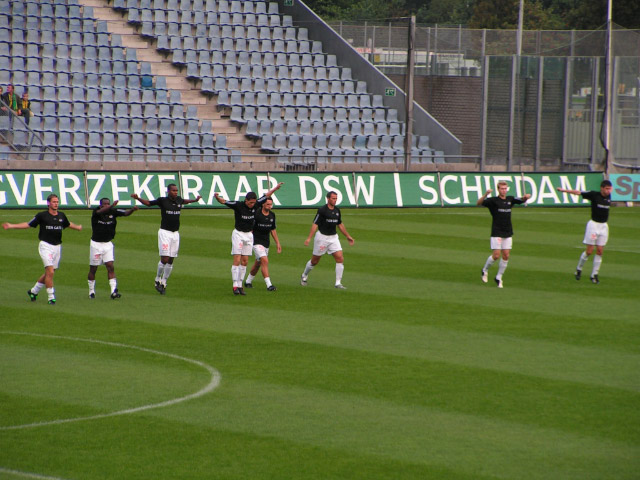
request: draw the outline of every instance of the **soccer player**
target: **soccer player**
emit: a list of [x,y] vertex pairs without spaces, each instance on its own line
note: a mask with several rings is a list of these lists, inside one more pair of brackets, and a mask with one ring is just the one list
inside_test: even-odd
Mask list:
[[174,260],[178,255],[180,240],[179,232],[181,211],[184,205],[190,204],[200,200],[202,196],[198,195],[195,199],[189,200],[184,199],[178,195],[178,187],[174,184],[167,185],[167,196],[158,198],[154,200],[147,200],[134,193],[130,196],[146,206],[158,206],[161,211],[161,225],[158,231],[158,244],[160,260],[157,267],[157,274],[155,280],[155,289],[162,295],[166,294],[167,281],[171,274]]
[[253,245],[253,233],[256,213],[273,193],[282,187],[283,183],[280,182],[263,196],[258,199],[255,192],[248,192],[245,197],[244,201],[227,201],[216,192],[214,196],[218,202],[234,210],[235,222],[235,227],[232,233],[232,248],[233,262],[231,270],[233,285],[233,295],[246,295],[242,286],[248,262],[248,256],[251,254]]
[[599,283],[599,271],[602,261],[603,250],[608,240],[609,231],[607,222],[609,215],[611,199],[612,183],[608,180],[602,180],[600,187],[600,191],[585,191],[557,188],[559,192],[567,193],[575,195],[580,195],[591,202],[591,218],[587,224],[583,242],[586,246],[586,250],[581,255],[574,275],[577,281],[581,279],[582,269],[595,247],[596,253],[593,260],[593,265],[591,277],[591,282],[595,284]]
[[509,189],[508,184],[504,181],[500,181],[497,186],[498,188],[498,196],[487,198],[490,193],[492,193],[492,189],[488,189],[483,196],[478,199],[477,205],[488,207],[492,216],[492,227],[490,243],[492,253],[488,258],[482,270],[482,281],[487,284],[488,278],[488,271],[495,261],[500,258],[499,266],[495,281],[499,289],[503,287],[502,277],[507,267],[512,247],[512,242],[513,230],[511,220],[512,205],[523,204],[532,196],[528,193],[519,198],[506,195]]
[[3,229],[23,229],[39,227],[39,253],[43,262],[45,272],[39,278],[34,286],[26,292],[31,301],[36,301],[38,294],[42,288],[46,287],[49,305],[55,305],[56,301],[53,280],[55,270],[58,269],[62,251],[62,230],[68,227],[78,231],[82,231],[82,225],[77,225],[69,221],[64,213],[58,210],[59,204],[58,195],[52,194],[47,197],[48,209],[35,215],[31,221],[17,224],[3,223]]
[[128,216],[138,209],[137,205],[129,209],[116,209],[117,199],[111,206],[110,199],[105,197],[100,200],[100,205],[93,210],[91,222],[92,224],[92,235],[90,243],[90,264],[88,276],[89,298],[94,300],[95,296],[95,275],[99,265],[104,264],[106,268],[111,292],[111,299],[122,298],[117,286],[117,282],[114,269],[114,246],[112,241],[116,233],[117,217]]
[[335,288],[340,289],[345,289],[341,282],[344,270],[344,259],[341,244],[336,229],[339,229],[348,241],[349,245],[354,245],[354,239],[350,236],[342,222],[340,209],[336,206],[337,198],[337,192],[329,191],[326,196],[327,200],[327,204],[319,208],[307,238],[304,243],[305,247],[309,245],[311,237],[315,235],[314,240],[313,253],[311,258],[307,263],[301,277],[301,285],[306,286],[310,272],[318,263],[323,255],[326,253],[333,255],[336,263],[335,270],[336,275]]
[[268,291],[275,291],[276,287],[272,284],[269,273],[268,267],[269,261],[268,256],[270,244],[270,236],[272,236],[276,244],[277,253],[281,253],[282,249],[276,230],[276,218],[272,210],[273,203],[272,199],[268,198],[256,213],[253,234],[253,249],[255,260],[254,264],[245,282],[245,288],[252,288],[252,282],[259,270],[262,272]]

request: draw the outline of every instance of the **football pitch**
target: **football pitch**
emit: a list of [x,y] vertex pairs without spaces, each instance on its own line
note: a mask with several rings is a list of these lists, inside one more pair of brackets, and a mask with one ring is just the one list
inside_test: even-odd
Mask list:
[[[64,230],[62,266],[55,276],[57,306],[47,306],[45,290],[33,304],[26,293],[43,270],[37,251],[37,230],[0,230],[0,479],[91,480],[230,479],[428,479],[477,480],[500,479],[638,479],[640,470],[640,208],[612,208],[599,285],[590,283],[591,258],[578,282],[574,276],[589,208],[514,208],[514,247],[501,290],[494,283],[497,261],[484,285],[479,274],[489,253],[490,216],[487,209],[343,209],[344,223],[356,242],[352,247],[341,237],[345,255],[344,291],[334,289],[334,260],[326,256],[312,272],[305,288],[298,282],[312,249],[303,245],[316,211],[275,209],[283,253],[270,252],[271,277],[278,291],[268,292],[260,275],[245,298],[232,295],[230,243],[233,211],[184,209],[181,221],[181,247],[164,297],[154,290],[160,210],[146,208],[118,221],[115,267],[122,299],[110,300],[105,268],[98,268],[95,300],[89,300],[87,287],[90,211],[65,211],[72,222],[83,224],[83,231]],[[1,210],[0,222],[28,222],[34,211]]]

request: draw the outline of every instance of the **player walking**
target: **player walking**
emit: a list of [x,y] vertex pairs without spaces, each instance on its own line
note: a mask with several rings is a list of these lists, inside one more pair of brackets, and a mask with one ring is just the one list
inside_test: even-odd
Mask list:
[[218,202],[234,210],[235,223],[235,227],[232,233],[232,248],[233,262],[231,270],[233,285],[233,291],[234,295],[246,295],[242,286],[248,262],[248,256],[251,254],[253,245],[253,233],[256,213],[273,193],[282,187],[282,181],[258,199],[254,192],[248,192],[245,197],[244,201],[227,201],[216,192],[214,196]]
[[252,288],[252,282],[259,270],[262,272],[268,291],[275,291],[276,287],[272,285],[268,269],[269,261],[268,257],[271,235],[276,243],[277,253],[281,253],[282,249],[276,230],[276,217],[272,210],[273,202],[269,197],[261,207],[256,213],[253,234],[253,249],[255,260],[254,264],[245,282],[245,288]]
[[99,265],[104,264],[106,268],[111,292],[111,299],[116,299],[121,297],[120,291],[118,291],[114,268],[114,246],[112,241],[116,233],[117,217],[128,216],[138,209],[137,205],[129,209],[116,209],[117,200],[111,205],[109,197],[100,199],[100,205],[93,210],[92,219],[92,235],[90,243],[90,264],[88,276],[89,298],[94,300],[95,296],[95,275]]
[[3,223],[3,229],[23,229],[39,227],[39,253],[44,265],[45,272],[39,278],[34,286],[27,293],[31,301],[36,301],[38,294],[42,288],[46,287],[49,304],[55,305],[56,301],[53,279],[55,271],[59,267],[62,251],[62,231],[68,227],[78,231],[82,231],[82,225],[77,225],[69,221],[64,213],[58,210],[59,204],[58,195],[52,194],[47,197],[48,209],[35,215],[31,221],[17,224]]
[[581,255],[574,275],[577,281],[581,279],[582,269],[595,247],[596,253],[594,257],[591,278],[591,282],[595,284],[599,283],[599,271],[602,261],[603,250],[608,240],[609,230],[607,221],[608,221],[611,199],[612,183],[608,180],[602,180],[600,187],[600,191],[585,191],[557,188],[559,192],[567,193],[575,195],[580,195],[591,202],[591,218],[587,223],[583,242],[586,246],[585,250]]
[[301,285],[306,286],[310,272],[318,263],[323,255],[326,253],[333,255],[336,263],[335,270],[336,275],[335,288],[340,289],[345,289],[341,282],[344,270],[344,259],[342,249],[337,232],[338,228],[347,239],[350,246],[354,244],[354,239],[350,236],[342,222],[342,218],[340,210],[336,205],[338,193],[331,191],[326,194],[327,204],[319,208],[304,245],[308,246],[313,235],[314,239],[313,253],[311,258],[307,263],[301,277]]
[[184,205],[196,202],[202,198],[199,194],[194,200],[188,200],[184,199],[178,195],[178,187],[174,184],[167,185],[167,196],[158,198],[154,200],[147,200],[140,197],[135,193],[130,196],[146,206],[158,206],[161,211],[161,225],[158,231],[158,244],[160,260],[157,267],[157,274],[155,280],[155,288],[162,295],[166,294],[166,289],[167,281],[171,274],[174,260],[178,255],[180,240],[179,232],[181,211]]
[[532,195],[526,194],[520,198],[506,195],[509,189],[508,183],[501,181],[497,184],[498,190],[498,196],[487,198],[490,193],[492,193],[492,189],[487,190],[483,196],[478,199],[477,205],[487,207],[492,215],[492,227],[490,243],[492,253],[488,258],[482,270],[482,282],[488,283],[488,271],[495,261],[500,258],[499,266],[495,281],[499,289],[503,287],[503,283],[502,278],[508,264],[512,247],[512,241],[513,231],[511,219],[512,206],[518,204],[524,204]]

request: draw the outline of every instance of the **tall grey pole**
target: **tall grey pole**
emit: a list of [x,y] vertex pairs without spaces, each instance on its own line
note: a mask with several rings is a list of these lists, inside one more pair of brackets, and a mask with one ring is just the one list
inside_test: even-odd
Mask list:
[[411,16],[410,19],[408,39],[406,86],[405,90],[406,98],[406,128],[404,146],[405,153],[404,164],[404,170],[409,172],[411,164],[411,150],[412,142],[413,120],[413,107],[414,73],[415,55],[414,51],[415,39],[415,25],[416,23],[415,16]]

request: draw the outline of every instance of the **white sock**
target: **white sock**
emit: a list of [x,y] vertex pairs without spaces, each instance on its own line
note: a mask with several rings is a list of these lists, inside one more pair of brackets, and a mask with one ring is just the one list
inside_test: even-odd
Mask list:
[[89,293],[95,293],[95,280],[88,280]]
[[117,282],[116,278],[112,278],[114,279],[109,279],[109,284],[111,289],[111,293],[115,293],[114,292],[117,288]]
[[239,274],[238,272],[239,266],[232,265],[231,270],[232,279],[233,283],[233,287],[235,288],[239,286],[237,278],[238,278]]
[[252,283],[252,282],[255,277],[255,276],[250,273],[249,273],[248,277],[247,275],[246,283]]
[[303,273],[302,276],[306,278],[314,267],[314,265],[312,265],[311,260],[309,260],[306,265]]
[[577,270],[581,270],[588,259],[588,255],[583,251],[579,259],[578,265],[577,266]]
[[243,282],[246,272],[247,267],[242,265],[240,266],[239,267],[239,286],[241,287],[243,286]]
[[53,287],[46,289],[48,298],[48,300],[54,299],[55,297],[55,292]]
[[45,285],[44,283],[36,282],[36,284],[31,288],[31,292],[36,295],[45,287]]
[[265,277],[265,280],[264,278],[267,288],[272,286],[272,284],[270,278],[271,277]]
[[498,280],[502,279],[503,274],[506,269],[508,264],[508,260],[500,259],[498,272],[496,276],[496,277]]
[[599,271],[602,261],[602,256],[597,254],[594,256],[593,265],[592,276],[597,275]]
[[164,270],[162,280],[162,284],[166,286],[167,281],[170,276],[172,271],[173,265],[169,263],[168,263],[164,265]]
[[161,279],[164,271],[164,268],[165,264],[163,264],[160,260],[157,267],[157,274],[155,280],[156,282],[160,282]]
[[336,275],[336,280],[335,284],[337,285],[341,284],[341,280],[343,275],[344,269],[344,264],[342,263],[336,263],[335,269]]
[[490,255],[487,260],[483,268],[484,273],[485,272],[488,272],[489,268],[492,266],[495,261],[491,255]]

